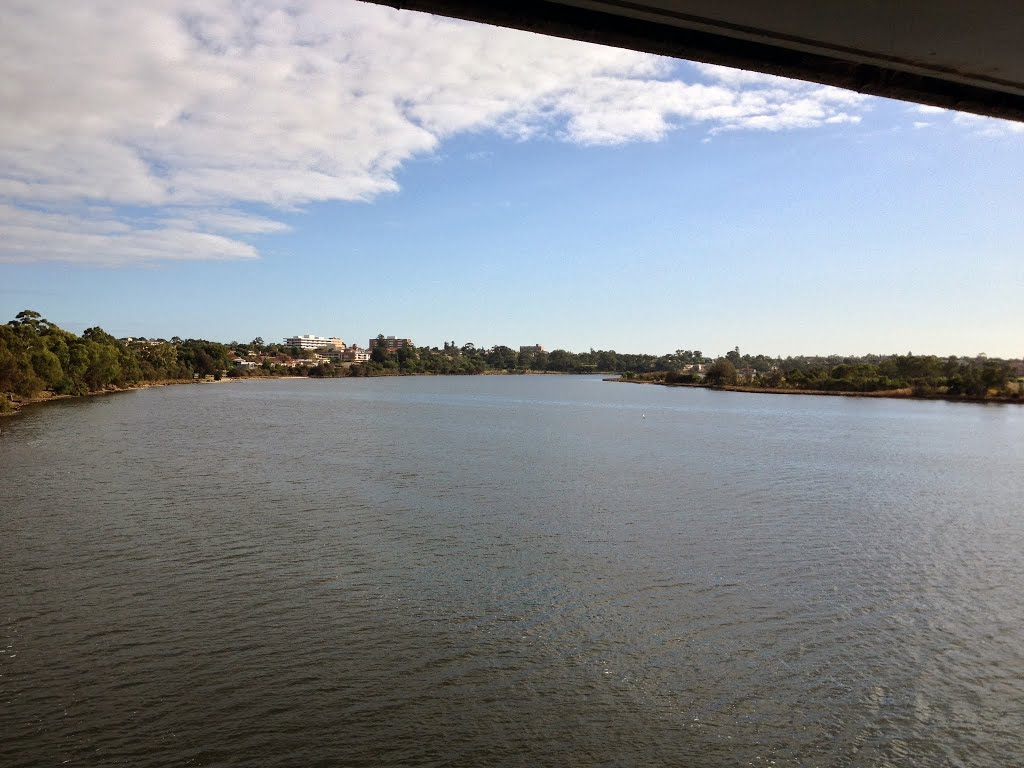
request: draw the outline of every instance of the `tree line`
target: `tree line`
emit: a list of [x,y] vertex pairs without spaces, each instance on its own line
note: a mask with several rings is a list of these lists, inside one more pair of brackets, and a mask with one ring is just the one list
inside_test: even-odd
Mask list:
[[[225,344],[199,339],[144,340],[135,343],[119,341],[99,327],[87,328],[80,337],[46,320],[37,312],[25,310],[0,330],[0,408],[10,408],[9,397],[31,398],[44,391],[73,396],[150,382],[190,380],[196,377],[263,376],[301,372],[313,377],[337,377],[425,374],[539,373],[610,373],[671,384],[744,385],[755,387],[833,392],[873,392],[905,390],[916,396],[988,397],[1021,398],[1021,385],[1009,360],[905,355],[846,357],[787,357],[741,354],[738,347],[719,358],[708,357],[700,350],[680,350],[660,356],[591,349],[587,352],[516,350],[506,346],[482,348],[471,343],[443,348],[406,346],[391,352],[379,344],[366,363],[314,362],[317,353],[266,343],[259,337],[248,343]],[[239,356],[260,361],[254,370],[233,362]]]
[[740,353],[738,347],[717,359],[707,357],[699,350],[678,350],[668,355],[624,354],[605,349],[579,353],[557,350],[549,352],[517,351],[503,345],[483,350],[470,343],[462,347],[445,349],[405,347],[392,352],[376,347],[368,363],[344,367],[324,362],[311,371],[312,376],[364,376],[427,373],[440,374],[473,374],[489,372],[618,373],[626,378],[717,386],[744,384],[758,388],[857,393],[896,391],[923,397],[942,396],[981,398],[991,396],[1020,399],[1021,388],[1010,362],[986,357],[969,358],[904,355],[828,356],[802,356],[782,358]]
[[[0,394],[30,398],[44,391],[70,395],[82,395],[110,388],[120,388],[151,382],[193,379],[194,375],[218,376],[229,367],[228,358],[231,351],[226,345],[200,340],[158,341],[137,346],[122,343],[99,327],[87,328],[80,337],[49,322],[37,312],[26,309],[5,325],[0,326]],[[0,397],[0,407],[9,407],[9,397]]]
[[668,371],[681,365],[704,359],[701,352],[680,351],[672,355],[624,354],[609,350],[595,350],[579,353],[558,349],[551,351],[518,351],[506,346],[478,347],[471,342],[459,347],[452,346],[443,348],[406,346],[390,352],[382,346],[375,346],[367,363],[342,366],[324,362],[310,375],[333,376],[365,376],[403,374],[476,374],[490,372],[513,373],[541,372],[560,373],[619,373],[627,371],[651,372]]
[[970,358],[906,355],[847,357],[790,357],[768,361],[738,355],[738,350],[713,362],[701,377],[688,370],[671,371],[663,377],[667,384],[703,383],[718,386],[743,384],[756,388],[851,393],[896,392],[921,397],[945,397],[1022,399],[1024,384],[1012,362],[981,356]]

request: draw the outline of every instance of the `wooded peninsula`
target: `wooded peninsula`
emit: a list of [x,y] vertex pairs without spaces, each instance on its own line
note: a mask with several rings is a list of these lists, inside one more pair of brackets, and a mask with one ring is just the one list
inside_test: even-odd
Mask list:
[[409,344],[393,350],[378,344],[365,362],[337,362],[313,350],[266,343],[259,337],[248,343],[221,343],[199,339],[115,338],[98,327],[88,328],[79,337],[27,309],[0,328],[0,413],[10,413],[25,403],[62,396],[79,396],[160,384],[290,376],[322,378],[431,374],[461,374],[600,373],[617,374],[625,381],[784,393],[847,394],[1016,402],[1024,402],[1024,361],[977,356],[972,358],[911,355],[817,356],[775,357],[741,354],[738,347],[715,359],[697,350],[680,350],[661,356],[600,350],[579,353],[531,348],[517,351],[505,346],[478,348],[474,344],[416,347]]

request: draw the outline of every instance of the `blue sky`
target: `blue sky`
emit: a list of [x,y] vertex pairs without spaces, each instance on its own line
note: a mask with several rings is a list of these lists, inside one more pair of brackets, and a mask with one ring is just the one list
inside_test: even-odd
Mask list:
[[[92,2],[73,15],[57,4],[25,4],[1,37],[6,87],[0,127],[0,316],[32,307],[73,332],[96,324],[117,335],[275,340],[297,333],[336,335],[363,345],[376,333],[410,336],[421,345],[446,341],[661,353],[684,347],[719,355],[732,348],[774,355],[840,353],[1024,354],[1024,321],[1021,317],[1023,127],[789,81],[468,24],[351,2],[293,2],[285,13],[264,5],[240,14],[232,3],[193,6],[171,1],[143,10]],[[122,51],[99,43],[119,29],[129,42]]]

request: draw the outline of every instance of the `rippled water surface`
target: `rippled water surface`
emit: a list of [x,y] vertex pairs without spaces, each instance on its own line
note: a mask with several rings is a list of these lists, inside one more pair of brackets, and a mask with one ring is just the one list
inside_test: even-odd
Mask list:
[[604,383],[595,377],[484,377],[252,382],[165,388],[37,407],[0,422],[0,765],[505,766],[1014,766],[1024,758],[1024,407],[740,394]]

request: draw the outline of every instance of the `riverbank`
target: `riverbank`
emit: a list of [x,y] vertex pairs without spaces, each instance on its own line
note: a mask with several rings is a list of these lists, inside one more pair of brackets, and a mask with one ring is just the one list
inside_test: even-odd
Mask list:
[[0,410],[0,417],[15,415],[28,406],[71,399],[76,399],[136,391],[156,387],[183,385],[200,385],[234,383],[253,381],[302,380],[312,380],[310,376],[290,375],[276,375],[260,376],[251,376],[192,379],[176,379],[148,382],[122,387],[110,387],[78,395],[57,394],[51,391],[46,391],[35,397],[25,398],[0,393],[0,399],[9,398],[6,402],[12,407],[8,410]]
[[923,395],[914,394],[911,388],[868,392],[790,389],[782,388],[767,388],[738,385],[712,385],[696,383],[667,383],[663,381],[635,379],[627,379],[620,377],[603,379],[607,382],[620,383],[647,384],[669,387],[684,387],[733,392],[788,395],[830,396],[837,397],[872,398],[926,400],[940,400],[950,402],[1024,404],[1024,399],[1009,397],[986,397],[952,396],[943,394]]
[[34,397],[15,397],[6,401],[10,406],[10,410],[0,410],[0,417],[17,415],[24,408],[35,405],[72,399],[77,399],[135,391],[149,388],[189,384],[197,385],[208,384],[215,384],[243,380],[223,378],[218,380],[175,379],[141,383],[124,387],[110,387],[78,395],[60,394],[48,391]]

